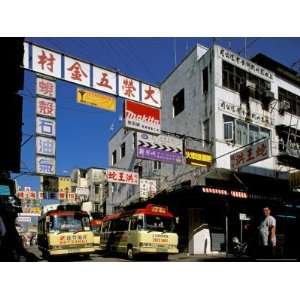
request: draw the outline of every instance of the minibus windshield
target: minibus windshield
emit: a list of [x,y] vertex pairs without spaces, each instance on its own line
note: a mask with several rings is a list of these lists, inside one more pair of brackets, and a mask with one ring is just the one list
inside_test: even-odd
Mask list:
[[89,231],[90,229],[89,218],[85,216],[80,217],[70,216],[56,216],[51,218],[51,220],[50,231],[71,232],[85,231]]
[[145,215],[144,222],[144,229],[152,231],[158,231],[173,232],[175,228],[175,224],[173,218],[170,218],[158,216]]

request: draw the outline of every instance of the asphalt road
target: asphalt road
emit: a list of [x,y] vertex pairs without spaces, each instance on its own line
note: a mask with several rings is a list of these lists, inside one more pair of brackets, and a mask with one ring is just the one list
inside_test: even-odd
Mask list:
[[[167,262],[238,262],[261,261],[296,261],[296,259],[284,260],[280,259],[266,260],[252,260],[248,257],[244,257],[236,258],[231,255],[227,256],[223,253],[212,255],[200,255],[190,256],[185,253],[181,253],[174,255],[169,255]],[[120,255],[113,255],[107,256],[102,253],[96,253],[91,254],[87,257],[80,255],[73,255],[57,257],[54,258],[50,261],[57,262],[116,262],[129,262],[124,256]],[[21,260],[22,261],[43,262],[47,261],[42,255],[37,246],[31,246],[26,249],[28,254],[26,258]],[[154,262],[161,261],[158,257],[152,256],[144,256],[139,258],[135,261],[150,262]]]

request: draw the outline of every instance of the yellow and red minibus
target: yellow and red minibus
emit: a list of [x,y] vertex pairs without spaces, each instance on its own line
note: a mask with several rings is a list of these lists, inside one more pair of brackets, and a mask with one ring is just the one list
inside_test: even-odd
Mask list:
[[38,226],[38,246],[44,256],[49,257],[61,255],[76,254],[82,254],[87,256],[95,251],[93,243],[94,236],[90,225],[90,221],[88,213],[81,210],[77,206],[69,205],[59,205],[56,209],[48,211],[40,218]]
[[103,218],[100,235],[100,246],[101,250],[105,250],[110,253],[114,252],[126,254],[128,259],[132,259],[139,254],[156,254],[163,258],[167,258],[169,254],[173,254],[178,253],[178,235],[174,232],[175,228],[175,219],[172,213],[166,207],[150,204],[149,204],[144,208],[139,208],[128,211],[119,212]]

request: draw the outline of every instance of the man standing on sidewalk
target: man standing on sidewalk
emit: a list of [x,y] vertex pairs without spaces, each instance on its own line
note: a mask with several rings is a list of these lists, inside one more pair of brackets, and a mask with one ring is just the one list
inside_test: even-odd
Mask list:
[[263,258],[271,258],[273,257],[275,253],[276,241],[276,219],[272,216],[271,215],[271,211],[269,207],[264,207],[263,210],[264,218],[262,222],[260,224],[258,228],[259,234],[259,249],[260,257]]

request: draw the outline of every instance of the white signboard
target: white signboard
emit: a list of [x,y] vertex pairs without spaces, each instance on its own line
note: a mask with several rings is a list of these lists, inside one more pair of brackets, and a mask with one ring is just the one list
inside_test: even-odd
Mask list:
[[130,78],[119,75],[118,78],[119,92],[119,96],[122,97],[136,101],[139,101],[140,99],[140,85],[139,81],[134,80]]
[[64,61],[64,79],[71,82],[86,86],[90,86],[90,64],[82,62],[83,61],[78,60],[65,56]]
[[161,103],[160,92],[159,88],[153,87],[153,86],[142,83],[142,103],[156,107],[161,107]]
[[36,120],[36,133],[42,135],[50,136],[51,137],[55,137],[56,135],[56,121],[52,119],[41,117],[37,117]]
[[246,214],[240,213],[239,215],[239,219],[243,221],[246,220],[244,221],[249,220],[250,220],[250,218],[246,216],[248,215]]
[[39,47],[33,45],[32,48],[32,67],[33,71],[51,76],[58,78],[61,78],[61,55],[53,51],[52,51]]
[[156,180],[140,179],[140,198],[146,199],[152,197],[157,193]]
[[56,116],[56,102],[52,100],[38,97],[36,103],[36,114],[39,115],[47,117],[55,118]]
[[117,93],[116,84],[117,80],[116,77],[116,73],[111,72],[101,68],[94,66],[93,67],[93,79],[92,86],[94,89],[102,91],[116,95]]
[[40,77],[37,77],[36,84],[36,94],[41,96],[53,98],[56,98],[56,82],[52,80],[45,79]]
[[270,152],[271,152],[269,144],[269,139],[265,139],[255,144],[249,146],[231,155],[230,156],[230,163],[231,169],[237,169],[244,166],[252,164],[265,159],[269,158],[271,154]]
[[123,170],[113,169],[108,169],[107,172],[107,181],[110,182],[120,183],[138,185],[139,183],[139,174],[135,172],[131,172]]
[[23,67],[27,69],[29,68],[29,44],[26,42],[24,42],[24,50],[23,63]]
[[56,173],[56,163],[54,158],[38,155],[36,157],[36,173],[48,175],[55,175]]
[[38,136],[36,138],[36,153],[39,154],[44,155],[55,156],[56,150],[56,143],[55,139]]
[[29,217],[25,216],[27,217],[20,216],[22,217],[17,217],[17,218],[16,222],[25,223],[26,222],[27,223],[31,223],[31,217]]
[[88,198],[89,194],[89,189],[85,187],[76,187],[76,194],[82,196],[87,196]]

